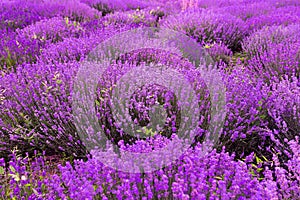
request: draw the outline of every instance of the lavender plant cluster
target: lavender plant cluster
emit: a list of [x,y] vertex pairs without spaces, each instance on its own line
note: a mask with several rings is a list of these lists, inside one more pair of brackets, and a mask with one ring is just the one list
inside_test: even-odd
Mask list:
[[[300,199],[300,1],[296,0],[89,0],[26,0],[0,1],[0,194],[0,199],[25,200],[46,199],[194,199]],[[155,49],[153,44],[131,38],[130,45],[148,46],[115,57],[98,81],[94,92],[96,97],[94,104],[95,112],[83,117],[74,115],[74,98],[78,93],[74,86],[83,63],[94,57],[89,53],[111,37],[140,28],[169,29],[184,35],[189,38],[205,51],[206,63],[220,79],[225,88],[226,110],[221,129],[215,129],[217,139],[210,151],[203,151],[212,126],[218,124],[211,111],[214,96],[210,93],[211,85],[204,81],[205,71],[201,71],[185,56],[171,49]],[[189,108],[198,105],[199,109],[193,112],[196,117],[193,141],[188,149],[177,157],[172,163],[152,171],[130,172],[135,160],[121,165],[129,170],[118,170],[103,162],[88,148],[87,141],[81,137],[83,131],[87,138],[91,135],[90,141],[97,142],[112,155],[116,152],[114,148],[124,151],[139,153],[147,153],[161,149],[177,139],[182,126],[186,131],[183,105],[178,104],[180,97],[166,87],[155,84],[144,85],[130,95],[128,114],[121,113],[117,118],[113,116],[112,93],[118,89],[116,85],[126,73],[132,72],[133,76],[140,77],[138,69],[150,65],[155,69],[158,64],[183,75],[195,93],[195,101],[189,103]],[[129,122],[143,128],[130,133],[122,127]],[[160,106],[166,111],[162,116],[151,116],[151,109]],[[152,120],[161,117],[166,118],[165,123],[148,126]],[[100,127],[105,134],[98,135],[94,124]],[[120,106],[125,98],[122,94],[117,101]],[[78,121],[89,125],[78,127]],[[172,149],[181,144],[174,142]],[[170,80],[176,78],[166,73]],[[221,112],[221,107],[214,112]],[[115,157],[111,155],[111,163]]]

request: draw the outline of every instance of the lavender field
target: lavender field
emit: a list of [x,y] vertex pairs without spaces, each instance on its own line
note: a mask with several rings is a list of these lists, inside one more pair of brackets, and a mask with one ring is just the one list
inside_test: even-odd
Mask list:
[[208,200],[213,199],[300,200],[300,0],[294,0],[4,0],[0,1],[0,200],[53,200],[132,199],[145,200],[149,199]]

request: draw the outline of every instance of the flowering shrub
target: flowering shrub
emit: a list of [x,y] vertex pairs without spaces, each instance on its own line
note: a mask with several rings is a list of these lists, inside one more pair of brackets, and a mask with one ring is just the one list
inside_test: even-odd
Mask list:
[[227,46],[222,43],[214,43],[210,44],[206,44],[204,47],[208,53],[215,62],[223,62],[221,61],[228,63],[233,55],[233,53]]
[[[0,199],[206,199],[300,199],[300,55],[300,4],[298,0],[217,0],[150,0],[146,1],[134,0],[70,0],[66,1],[34,0],[18,1],[0,1]],[[91,84],[94,80],[96,85],[78,85],[83,75],[84,83]],[[92,97],[79,96],[88,91]],[[137,34],[140,30],[145,30],[142,35]],[[108,67],[101,71],[105,63]]]
[[[227,199],[243,197],[250,199],[255,199],[259,198],[266,199],[272,197],[276,192],[276,188],[272,188],[265,190],[264,182],[261,183],[249,173],[247,166],[244,162],[238,161],[234,161],[233,157],[223,151],[219,153],[214,151],[202,158],[197,157],[201,151],[201,147],[199,146],[192,150],[188,151],[180,160],[171,166],[152,173],[136,174],[126,173],[113,170],[107,167],[95,159],[90,159],[86,162],[78,160],[74,162],[74,166],[67,162],[65,166],[59,165],[57,170],[58,174],[51,174],[44,166],[42,168],[41,181],[35,182],[29,179],[28,174],[24,174],[24,165],[27,162],[15,157],[10,163],[10,169],[20,177],[24,177],[23,180],[16,179],[10,185],[28,188],[27,192],[23,190],[16,190],[12,192],[14,197],[26,196],[28,198],[36,198],[40,197],[49,198],[91,199],[94,197],[104,199],[118,199],[127,198],[131,199],[142,198],[150,199],[154,198],[167,199],[171,198],[180,199],[215,199],[222,198]],[[32,169],[37,169],[41,166],[45,165],[44,162],[40,163],[42,159],[38,159],[32,162]],[[30,190],[33,185],[38,189]],[[46,189],[47,195],[42,194]]]
[[52,43],[58,42],[60,41],[65,37],[80,37],[80,35],[82,35],[84,31],[80,25],[75,22],[74,23],[67,18],[63,19],[63,18],[56,17],[58,18],[53,18],[45,20],[40,21],[21,30],[18,30],[17,33],[22,37],[26,37],[30,39],[34,39],[42,41],[48,40]]
[[290,7],[286,7],[274,9],[270,11],[266,14],[259,15],[251,18],[246,21],[250,28],[254,30],[256,30],[264,27],[265,26],[280,25],[284,26],[296,23],[299,23],[300,18],[299,7],[293,6],[288,6]]
[[74,20],[76,19],[79,20],[83,18],[92,18],[99,13],[97,12],[85,4],[81,3],[77,1],[49,1],[47,0],[43,1],[39,0],[35,1],[20,1],[7,1],[1,2],[1,29],[11,30],[15,30],[18,28],[23,28],[35,22],[45,19],[57,16],[70,17]]
[[1,42],[0,50],[1,54],[0,61],[0,66],[1,70],[5,70],[9,71],[12,69],[16,70],[15,69],[17,65],[23,63],[23,62],[27,62],[29,63],[35,60],[35,55],[38,54],[40,47],[41,49],[40,44],[36,41],[32,40],[28,40],[27,38],[22,37],[18,37],[18,35],[14,32],[13,32],[6,34],[5,32],[1,32],[1,34],[3,39]]
[[247,33],[246,27],[243,21],[229,14],[220,14],[212,11],[200,10],[196,10],[194,11],[187,11],[183,13],[173,16],[168,17],[163,23],[163,26],[169,28],[173,29],[177,31],[181,31],[189,36],[193,37],[199,41],[197,42],[203,43],[218,42],[222,42],[234,51],[239,50],[240,42]]
[[[103,80],[99,81],[98,94],[97,92],[98,98],[97,99],[99,103],[98,116],[100,120],[100,124],[110,128],[105,130],[108,134],[108,138],[114,139],[116,145],[122,138],[125,143],[131,142],[131,137],[121,132],[114,121],[110,106],[107,102],[104,102],[100,99],[106,99],[103,101],[109,101],[109,94],[114,88],[119,80],[126,72],[131,70],[138,65],[144,65],[148,62],[157,64],[158,63],[169,66],[183,74],[188,81],[194,86],[194,90],[197,91],[197,96],[199,103],[203,106],[200,108],[199,125],[202,129],[208,128],[206,122],[201,119],[207,115],[206,111],[208,106],[208,102],[209,95],[206,88],[207,87],[203,81],[200,81],[200,76],[199,72],[195,71],[191,65],[185,61],[181,61],[176,54],[171,54],[168,52],[159,51],[151,49],[137,51],[120,57],[120,61],[125,61],[125,63],[118,63],[115,65],[111,66],[103,76]],[[145,85],[135,92],[130,100],[129,111],[133,121],[142,126],[148,124],[150,120],[149,115],[149,108],[157,103],[164,106],[167,112],[167,121],[164,125],[164,129],[159,133],[170,138],[174,130],[178,129],[180,125],[180,108],[176,105],[177,101],[173,94],[169,92],[162,86],[153,84],[151,85]],[[180,126],[183,126],[182,121]],[[151,99],[147,97],[152,96]],[[134,138],[135,141],[138,138]],[[153,66],[154,68],[158,66]]]
[[[39,53],[40,49],[42,48],[40,43],[44,41],[36,41],[28,40],[28,37],[37,39],[46,40],[48,36],[52,34],[52,37],[56,37],[53,33],[64,26],[64,21],[66,21],[65,25],[72,29],[72,25],[74,27],[81,28],[78,22],[89,20],[96,18],[99,14],[96,10],[91,8],[87,5],[76,1],[68,1],[64,2],[58,1],[38,1],[34,2],[30,1],[7,1],[1,3],[1,27],[0,25],[1,33],[6,39],[1,40],[1,44],[0,48],[1,54],[1,68],[8,69],[24,62],[31,62],[35,61],[36,57]],[[18,29],[20,29],[18,34],[13,33]],[[77,33],[73,36],[78,36],[81,34]],[[30,36],[25,37],[26,34],[30,34]],[[57,37],[62,37],[58,33]],[[39,35],[43,32],[45,35]],[[64,29],[65,33],[68,29]],[[72,30],[70,30],[70,37]],[[75,28],[74,28],[73,33],[75,32]],[[38,35],[41,36],[39,39]],[[28,25],[32,26],[27,27]]]
[[[17,73],[10,73],[1,78],[1,85],[5,90],[4,95],[4,100],[1,106],[1,145],[2,149],[1,154],[3,156],[9,152],[11,147],[15,146],[24,151],[32,153],[32,149],[44,149],[44,146],[49,146],[53,145],[52,150],[48,149],[50,154],[61,151],[62,152],[71,148],[72,145],[69,140],[73,141],[80,146],[80,142],[76,138],[76,133],[72,130],[75,130],[72,124],[72,119],[70,107],[71,79],[75,74],[78,63],[74,62],[73,63],[53,65],[46,65],[42,66],[38,64],[34,65],[25,65],[18,68]],[[54,70],[54,75],[50,72]],[[68,140],[63,139],[67,136]],[[76,149],[80,151],[78,147]]]
[[299,76],[299,39],[298,35],[299,25],[295,24],[286,27],[278,26],[267,27],[254,33],[246,39],[243,44],[246,53],[249,59],[249,67],[254,70],[259,74],[264,76],[268,79],[272,79],[274,77],[279,77],[285,74],[290,76],[294,74],[294,75]]
[[47,19],[39,21],[22,29],[17,29],[15,33],[11,33],[7,38],[5,38],[1,46],[2,55],[2,59],[1,68],[8,69],[13,67],[15,71],[16,66],[25,62],[30,63],[36,62],[37,56],[40,52],[47,44],[52,43],[56,43],[61,41],[65,38],[72,37],[78,38],[84,35],[85,32],[81,26],[75,22],[70,21],[68,18],[63,19],[62,17],[55,17],[53,18]]
[[260,17],[265,15],[263,14],[268,14],[269,12],[274,10],[274,6],[273,6],[269,3],[265,1],[264,2],[258,1],[249,1],[251,2],[247,2],[235,5],[228,5],[228,6],[213,8],[219,12],[225,12],[233,15],[240,18],[245,21],[260,16]]
[[159,25],[158,22],[165,14],[165,11],[159,8],[146,8],[142,10],[139,9],[131,11],[123,12],[117,12],[113,14],[104,17],[104,25],[112,25],[110,24],[116,25],[131,24],[131,25],[136,27],[141,26],[150,26],[154,27]]
[[116,11],[124,11],[133,10],[139,8],[139,9],[147,7],[147,3],[143,2],[145,1],[135,0],[126,1],[116,0],[112,1],[104,0],[82,0],[80,1],[102,12],[102,16],[112,13]]

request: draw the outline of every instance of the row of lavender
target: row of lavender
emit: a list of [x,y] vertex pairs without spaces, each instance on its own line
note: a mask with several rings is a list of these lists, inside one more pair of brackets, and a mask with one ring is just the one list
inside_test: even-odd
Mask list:
[[[5,1],[0,3],[0,32],[1,36],[0,51],[0,159],[0,195],[1,199],[214,199],[300,199],[300,142],[298,138],[300,130],[300,2],[296,0],[225,0],[173,1],[162,0],[152,1],[133,0],[129,1],[88,0],[76,1]],[[74,80],[81,63],[90,51],[110,36],[139,27],[155,27],[168,28],[184,33],[192,38],[205,48],[215,63],[222,76],[222,81],[226,87],[227,113],[219,141],[215,146],[215,150],[202,157],[201,152],[203,139],[209,123],[209,113],[205,112],[209,104],[207,98],[199,97],[199,104],[204,105],[201,119],[199,125],[200,129],[196,144],[171,165],[151,173],[132,174],[111,169],[96,159],[91,158],[88,151],[78,135],[72,112],[72,97]],[[188,77],[197,77],[190,63],[174,54],[153,49],[142,49],[120,58],[112,67],[113,71],[106,76],[105,89],[115,85],[107,80],[115,80],[133,67],[149,62],[169,64]],[[101,120],[99,122],[104,128],[109,138],[119,138],[118,144],[133,151],[143,151],[148,145],[147,141],[141,141],[131,146],[124,146],[129,142],[117,129],[108,108],[104,105],[98,104]],[[170,113],[170,127],[176,129],[176,119],[178,112]],[[158,137],[150,142],[158,149],[166,139]],[[147,120],[137,113],[136,118],[140,123]],[[133,112],[140,113],[137,104],[133,103]],[[201,92],[202,83],[192,78]]]

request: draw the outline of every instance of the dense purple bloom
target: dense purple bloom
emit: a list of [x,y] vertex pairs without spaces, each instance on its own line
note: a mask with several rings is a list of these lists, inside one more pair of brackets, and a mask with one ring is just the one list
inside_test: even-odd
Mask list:
[[173,29],[177,31],[181,31],[189,36],[194,38],[201,43],[222,42],[235,52],[240,48],[240,43],[247,33],[247,30],[244,22],[236,17],[232,15],[225,13],[220,13],[202,9],[197,10],[187,11],[177,15],[168,17],[163,23],[162,26],[168,28]]
[[244,40],[243,47],[248,57],[248,64],[250,69],[256,71],[258,75],[263,76],[268,79],[272,79],[274,77],[280,77],[284,75],[288,75],[289,76],[294,75],[299,76],[299,32],[300,28],[299,24],[295,24],[284,27],[280,26],[276,26],[266,27],[254,33]]
[[[74,128],[70,122],[72,118],[71,113],[70,96],[71,78],[75,76],[76,70],[78,63],[74,62],[73,63],[53,65],[25,65],[18,68],[17,73],[10,73],[1,78],[1,85],[5,90],[4,97],[4,101],[1,107],[1,141],[4,153],[10,150],[10,146],[21,146],[29,151],[33,148],[50,146],[53,145],[54,151],[59,151],[59,146],[66,150],[72,146],[67,139],[64,144],[61,140],[65,137],[64,134],[68,131],[75,140]],[[68,136],[66,138],[73,138]]]
[[[300,199],[300,17],[300,0],[181,0],[53,0],[0,1],[0,199],[133,199],[256,199]],[[73,105],[80,90],[76,86],[80,73],[91,72],[85,61],[94,61],[90,52],[113,36],[141,27],[158,28],[168,28],[186,35],[198,46],[166,46],[152,41],[140,40],[131,35],[128,44],[138,48],[118,55],[118,49],[109,49],[108,55],[113,57],[106,70],[96,80],[97,85],[92,92],[96,100],[88,105],[96,110],[81,116]],[[224,116],[224,121],[214,121],[213,112],[223,110],[212,106],[215,96],[211,87],[224,86],[223,94],[225,111],[217,114]],[[194,117],[196,121],[191,142],[186,151],[178,153],[175,149],[182,144],[192,126],[185,122]],[[204,48],[204,59],[193,63],[184,51],[186,47],[191,47],[188,53],[199,56],[195,48]],[[169,149],[149,159],[139,160],[140,168],[135,171],[138,154],[147,155],[162,150],[171,143]],[[106,162],[101,161],[102,153],[89,147],[90,142],[103,142],[98,147],[107,153]],[[151,78],[155,81],[148,83],[147,75],[154,73],[160,69],[167,69],[159,74],[165,78]],[[195,93],[195,98],[184,105],[181,101],[182,97],[188,98],[189,89]],[[213,136],[217,138],[210,152],[206,140]],[[191,87],[180,88],[180,77]],[[135,82],[142,84],[133,90],[126,90]],[[175,160],[167,164],[163,160],[176,156]],[[214,85],[209,84],[205,78],[212,76]],[[90,73],[84,81],[93,81]],[[113,165],[120,156],[124,161]],[[212,69],[213,74],[206,73],[205,68]],[[211,135],[211,128],[215,128],[216,135]],[[223,125],[218,129],[214,127],[216,123]],[[183,41],[179,36],[174,42]],[[154,82],[165,81],[165,85]],[[175,93],[179,87],[182,93]],[[155,170],[147,171],[147,166]],[[167,85],[175,82],[174,87]],[[127,48],[126,44],[119,48]]]
[[132,0],[126,1],[116,0],[112,1],[106,0],[82,0],[80,1],[102,12],[102,16],[104,16],[110,13],[117,11],[124,11],[133,10],[139,8],[144,8],[148,6],[149,4],[143,1],[139,0]]
[[273,10],[274,10],[274,6],[270,5],[270,3],[266,2],[256,1],[252,1],[254,2],[246,3],[236,4],[214,8],[215,10],[219,12],[223,12],[228,13],[240,18],[245,21],[246,21],[255,17],[261,16]]

